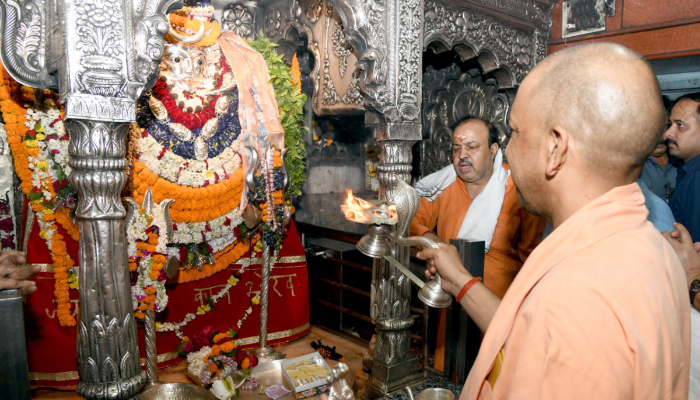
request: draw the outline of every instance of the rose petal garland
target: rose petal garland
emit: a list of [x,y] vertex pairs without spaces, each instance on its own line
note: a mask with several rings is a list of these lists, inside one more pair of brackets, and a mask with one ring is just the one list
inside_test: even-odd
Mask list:
[[[36,136],[25,139],[28,131],[25,125],[27,110],[18,102],[17,89],[19,85],[11,81],[10,77],[3,68],[0,80],[0,107],[8,136],[8,143],[12,152],[15,164],[15,168],[20,178],[22,191],[28,197],[34,193],[35,200],[30,202],[33,211],[37,214],[37,218],[43,233],[42,237],[48,242],[54,266],[54,291],[57,301],[57,316],[61,326],[75,326],[76,322],[71,313],[71,307],[69,294],[68,271],[74,264],[67,253],[66,245],[61,235],[55,232],[56,213],[45,205],[44,200],[50,201],[55,195],[51,175],[35,177],[30,168],[30,160],[36,160],[40,152]],[[41,186],[35,187],[35,182]]]

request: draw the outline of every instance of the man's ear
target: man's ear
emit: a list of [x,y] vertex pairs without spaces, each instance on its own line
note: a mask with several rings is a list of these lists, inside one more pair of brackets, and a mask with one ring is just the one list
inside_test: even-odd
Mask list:
[[545,133],[545,137],[544,139],[546,147],[547,157],[545,175],[546,173],[547,178],[553,178],[563,166],[566,161],[568,151],[569,137],[568,131],[563,127],[559,125],[554,125]]
[[492,161],[496,159],[495,158],[500,147],[498,143],[494,143],[490,146],[490,150]]

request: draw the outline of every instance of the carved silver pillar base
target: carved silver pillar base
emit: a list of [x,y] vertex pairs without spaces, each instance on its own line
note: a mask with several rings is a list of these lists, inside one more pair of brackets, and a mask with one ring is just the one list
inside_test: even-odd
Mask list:
[[259,346],[252,350],[253,354],[257,357],[260,363],[283,359],[284,355],[267,345],[268,318],[269,290],[269,282],[272,265],[270,254],[271,250],[269,246],[263,238],[262,243],[263,262],[262,263],[260,301],[260,323]]
[[80,315],[77,329],[78,371],[81,380],[77,388],[78,394],[89,399],[129,399],[135,397],[146,382],[146,374],[140,369],[136,326],[133,314],[126,243],[125,212],[120,196],[125,183],[125,140],[129,123],[110,123],[71,119],[65,121],[70,136],[69,151],[71,158],[69,163],[73,170],[70,176],[71,183],[80,196],[76,213],[81,238],[79,252]]
[[361,397],[371,399],[375,399],[384,397],[392,393],[403,389],[403,387],[416,385],[424,382],[427,380],[419,371],[418,358],[411,358],[399,363],[389,365],[389,364],[374,361],[372,374],[365,384]]
[[278,360],[284,359],[284,355],[278,351],[271,347],[268,346],[264,347],[257,347],[252,350],[253,354],[257,357],[259,362],[261,363]]

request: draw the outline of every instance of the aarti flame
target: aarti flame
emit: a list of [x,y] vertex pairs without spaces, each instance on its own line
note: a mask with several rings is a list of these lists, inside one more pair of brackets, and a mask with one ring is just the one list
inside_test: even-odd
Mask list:
[[375,207],[372,204],[358,197],[354,196],[351,189],[346,189],[346,193],[347,197],[345,203],[341,205],[341,209],[348,220],[353,222],[366,223],[370,221],[371,217],[365,214],[365,210]]

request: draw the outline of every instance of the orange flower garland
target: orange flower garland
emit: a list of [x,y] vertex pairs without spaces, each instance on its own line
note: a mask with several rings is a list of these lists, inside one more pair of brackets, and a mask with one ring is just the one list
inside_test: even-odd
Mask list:
[[[250,242],[242,240],[228,246],[221,251],[214,254],[215,262],[214,264],[207,264],[203,266],[201,271],[195,268],[192,268],[186,272],[184,267],[181,267],[178,276],[178,283],[184,283],[203,279],[213,275],[227,268],[231,264],[239,260],[250,248]],[[259,240],[260,235],[258,233],[252,240],[253,243]]]
[[242,168],[237,169],[227,180],[214,184],[198,188],[182,186],[159,177],[156,173],[152,172],[142,161],[134,163],[134,197],[136,201],[141,202],[146,191],[150,187],[156,202],[160,202],[164,199],[171,198],[175,200],[170,209],[170,214],[173,221],[177,223],[188,222],[199,222],[212,220],[231,211],[240,205],[241,194],[243,189],[243,172]]
[[296,51],[295,53],[292,60],[291,71],[291,83],[296,86],[299,91],[300,93],[301,91],[301,83],[300,79],[301,77],[301,73]]
[[[32,174],[29,168],[28,156],[38,156],[39,148],[25,146],[24,139],[27,129],[24,123],[26,116],[26,109],[12,97],[19,85],[12,81],[3,67],[0,81],[0,109],[2,113],[8,138],[8,143],[11,149],[15,165],[15,169],[19,176],[21,181],[20,187],[25,195],[29,195],[33,189],[32,182]],[[68,255],[66,245],[61,234],[54,232],[51,237],[51,253],[54,269],[54,291],[57,301],[57,316],[61,326],[76,326],[76,321],[71,314],[71,307],[69,294],[68,271],[75,264]],[[63,215],[59,216],[39,202],[30,202],[33,211],[39,215],[50,227],[58,219],[63,221]],[[49,190],[54,195],[52,182],[42,182],[42,187]],[[68,231],[72,236],[76,233]]]

